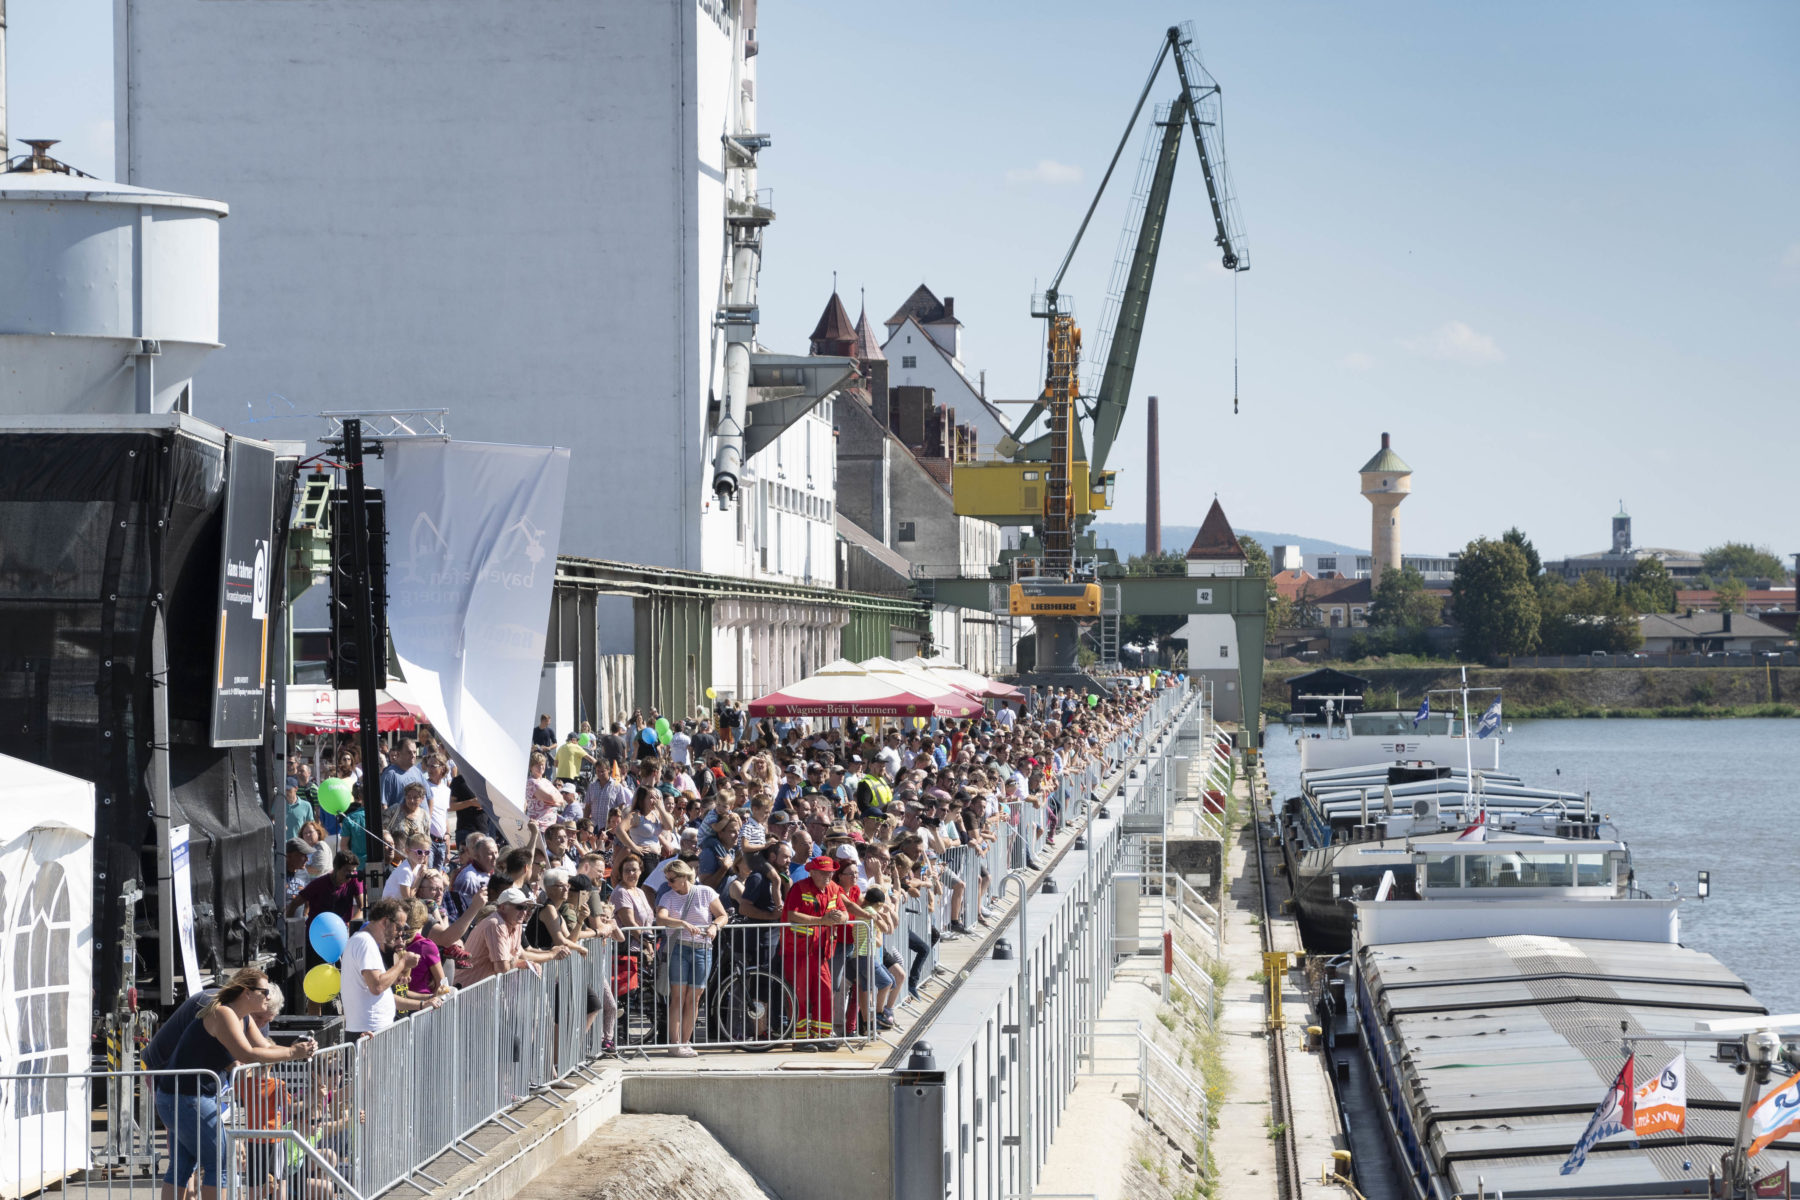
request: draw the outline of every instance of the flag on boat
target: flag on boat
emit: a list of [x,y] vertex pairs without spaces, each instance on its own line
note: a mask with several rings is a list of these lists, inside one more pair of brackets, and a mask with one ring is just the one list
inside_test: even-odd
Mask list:
[[1800,1075],[1796,1075],[1777,1089],[1762,1097],[1750,1111],[1750,1132],[1752,1139],[1748,1153],[1753,1156],[1775,1140],[1788,1133],[1800,1130]]
[[1459,842],[1481,842],[1485,841],[1486,826],[1484,821],[1478,820],[1463,830],[1455,840]]
[[1476,731],[1478,738],[1484,739],[1498,731],[1501,723],[1502,704],[1501,699],[1497,698],[1479,720]]
[[1678,1053],[1661,1072],[1636,1090],[1633,1133],[1638,1137],[1667,1132],[1683,1132],[1685,1125],[1687,1068],[1684,1053]]
[[1601,1139],[1633,1130],[1635,1123],[1633,1073],[1635,1058],[1634,1054],[1627,1057],[1618,1075],[1590,1119],[1588,1125],[1560,1170],[1561,1175],[1574,1175],[1584,1166],[1589,1150]]
[[1430,713],[1429,700],[1428,696],[1422,700],[1417,712],[1412,720],[1413,727],[1417,728],[1420,724],[1426,720]]
[[1788,1200],[1791,1194],[1790,1187],[1790,1164],[1784,1164],[1781,1169],[1757,1180],[1752,1185],[1751,1196],[1757,1198],[1779,1198],[1779,1200]]

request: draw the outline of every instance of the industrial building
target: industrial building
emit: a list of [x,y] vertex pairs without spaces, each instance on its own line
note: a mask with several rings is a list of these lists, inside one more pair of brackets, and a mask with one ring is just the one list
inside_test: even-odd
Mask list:
[[[433,0],[343,6],[197,5],[179,0],[120,0],[116,25],[117,164],[123,181],[164,180],[232,203],[222,259],[220,337],[228,347],[192,400],[193,411],[229,429],[268,437],[317,438],[320,412],[442,409],[457,440],[558,444],[573,451],[561,551],[575,558],[781,585],[780,604],[740,595],[718,613],[709,645],[693,629],[654,651],[680,658],[681,695],[638,698],[688,711],[707,681],[725,696],[769,690],[839,654],[848,613],[832,600],[838,576],[832,391],[843,374],[769,353],[755,339],[762,228],[774,219],[755,167],[772,138],[756,124],[757,46],[754,0],[596,6],[542,0],[469,10],[451,21]],[[634,652],[650,626],[625,598],[602,592],[555,639],[581,645],[583,659]]]
[[1544,563],[1544,569],[1571,582],[1579,581],[1586,573],[1598,572],[1610,581],[1622,582],[1631,576],[1639,562],[1650,559],[1660,560],[1670,575],[1677,580],[1694,580],[1704,573],[1703,556],[1698,552],[1671,548],[1634,546],[1632,536],[1632,519],[1621,501],[1620,510],[1611,518],[1611,546],[1606,550],[1578,555]]

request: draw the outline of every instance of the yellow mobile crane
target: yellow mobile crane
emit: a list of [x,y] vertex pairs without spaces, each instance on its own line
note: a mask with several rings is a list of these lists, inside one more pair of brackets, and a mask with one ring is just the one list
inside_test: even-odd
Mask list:
[[[1007,581],[1010,613],[1036,619],[1038,671],[1053,673],[1075,672],[1079,619],[1101,614],[1101,580],[1124,574],[1113,552],[1098,550],[1082,530],[1096,512],[1110,509],[1115,475],[1105,465],[1125,414],[1184,127],[1191,131],[1208,192],[1222,264],[1233,273],[1248,270],[1249,263],[1226,175],[1220,131],[1220,88],[1194,53],[1191,26],[1169,27],[1114,155],[1050,286],[1033,300],[1032,315],[1047,320],[1045,388],[1025,416],[997,448],[1000,460],[956,466],[952,476],[956,512],[1008,525],[1029,525],[1033,532],[993,570],[996,578]],[[1172,58],[1179,78],[1180,92],[1154,121],[1139,186],[1121,244],[1135,242],[1128,261],[1121,254],[1101,333],[1112,333],[1098,390],[1087,396],[1080,388],[1081,332],[1060,286],[1162,67]],[[1048,430],[1033,441],[1022,440],[1035,422],[1048,413]],[[1091,424],[1092,447],[1084,445],[1080,417]]]

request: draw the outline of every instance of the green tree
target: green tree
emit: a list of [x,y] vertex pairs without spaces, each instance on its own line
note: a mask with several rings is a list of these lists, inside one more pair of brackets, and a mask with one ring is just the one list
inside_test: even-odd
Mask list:
[[1528,560],[1520,547],[1507,541],[1478,538],[1466,546],[1457,562],[1451,593],[1456,619],[1461,629],[1462,654],[1471,658],[1530,653],[1537,646],[1540,614],[1536,591],[1528,574]]
[[1246,575],[1268,577],[1271,573],[1271,561],[1267,552],[1256,539],[1247,535],[1239,535],[1238,539],[1246,558]]
[[1647,557],[1637,561],[1625,583],[1624,590],[1626,602],[1636,613],[1669,613],[1675,611],[1676,585],[1665,564],[1659,558]]
[[1786,581],[1789,573],[1785,563],[1766,547],[1758,547],[1745,543],[1728,542],[1704,551],[1702,557],[1703,567],[1716,583],[1729,577],[1746,584],[1754,580]]
[[1408,567],[1399,570],[1385,570],[1374,591],[1367,619],[1371,626],[1417,633],[1441,623],[1442,600],[1427,590],[1422,574],[1414,568]]
[[1535,583],[1540,577],[1543,571],[1540,555],[1527,535],[1516,526],[1507,530],[1502,536],[1502,541],[1519,549],[1525,558],[1527,578]]
[[1714,588],[1719,612],[1742,612],[1746,591],[1745,585],[1739,578],[1727,577],[1716,582]]
[[1559,579],[1539,588],[1540,624],[1540,647],[1545,653],[1579,655],[1595,652],[1622,653],[1634,650],[1643,643],[1637,612],[1627,600],[1624,589],[1597,572],[1587,572],[1575,585]]
[[1131,555],[1127,562],[1127,574],[1133,576],[1151,576],[1186,575],[1186,562],[1185,555],[1178,551],[1163,551],[1153,555]]

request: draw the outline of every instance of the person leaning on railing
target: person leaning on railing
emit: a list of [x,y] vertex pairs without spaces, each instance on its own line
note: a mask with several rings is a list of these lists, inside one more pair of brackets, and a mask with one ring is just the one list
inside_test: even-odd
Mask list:
[[523,927],[532,901],[525,892],[514,886],[501,891],[495,902],[495,912],[479,922],[465,942],[470,956],[470,966],[458,972],[457,986],[467,987],[493,976],[566,957],[570,953],[566,947],[544,950],[526,949],[523,944]]
[[[415,953],[399,948],[406,920],[404,903],[396,899],[384,898],[370,906],[368,918],[359,931],[350,938],[340,961],[342,1000],[346,1030],[353,1035],[374,1035],[393,1025],[396,1012],[438,1007],[442,1000],[430,993],[420,996],[397,994],[396,985],[409,979],[419,960]],[[386,954],[392,954],[392,964],[383,963]]]
[[156,1096],[157,1111],[170,1133],[170,1165],[163,1179],[164,1200],[172,1200],[198,1168],[201,1178],[201,1200],[215,1200],[222,1165],[220,1080],[229,1077],[236,1064],[306,1061],[317,1048],[311,1038],[303,1038],[286,1047],[274,1045],[256,1026],[256,1019],[267,1015],[275,988],[262,971],[247,967],[237,973],[184,1026],[166,1061],[167,1070],[209,1072],[185,1077],[166,1077],[168,1092],[159,1084]]

